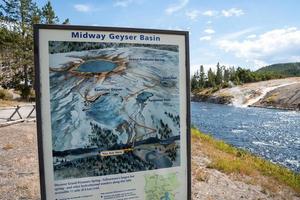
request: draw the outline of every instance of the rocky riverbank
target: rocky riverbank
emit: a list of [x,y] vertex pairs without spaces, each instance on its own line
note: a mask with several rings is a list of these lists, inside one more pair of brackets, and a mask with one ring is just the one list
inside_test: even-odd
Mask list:
[[296,110],[300,111],[300,83],[296,83],[289,85],[280,87],[273,90],[267,93],[265,96],[255,103],[250,106],[261,107],[265,107],[276,108],[281,109]]
[[294,77],[290,78],[280,79],[245,84],[238,86],[223,89],[215,91],[211,89],[206,89],[199,92],[193,92],[192,97],[192,101],[203,101],[212,103],[225,104],[229,104],[235,106],[243,107],[250,106],[271,108],[275,108],[293,110],[300,110],[300,77]]

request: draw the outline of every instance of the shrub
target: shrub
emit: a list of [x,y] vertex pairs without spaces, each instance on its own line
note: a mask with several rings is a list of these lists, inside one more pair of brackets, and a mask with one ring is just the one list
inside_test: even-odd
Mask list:
[[29,101],[35,101],[36,95],[35,96],[35,92],[32,88],[29,95]]
[[7,91],[9,90],[1,89],[0,90],[0,99],[5,100],[11,100],[13,98],[12,94]]

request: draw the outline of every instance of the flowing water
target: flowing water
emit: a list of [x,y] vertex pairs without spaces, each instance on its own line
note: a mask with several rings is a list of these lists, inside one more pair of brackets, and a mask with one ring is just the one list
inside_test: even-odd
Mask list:
[[300,171],[300,112],[248,107],[244,108],[231,106],[199,102],[192,102],[192,124],[204,132],[210,134],[216,138],[223,140],[237,147],[248,150],[253,153],[273,162],[281,164],[299,173]]

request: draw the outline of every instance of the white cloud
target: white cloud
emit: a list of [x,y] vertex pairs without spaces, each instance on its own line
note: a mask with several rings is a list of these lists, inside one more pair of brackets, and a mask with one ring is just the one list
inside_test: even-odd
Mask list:
[[201,38],[200,36],[200,41],[209,41],[213,38],[210,36],[202,36]]
[[87,12],[91,11],[91,7],[89,5],[85,4],[75,4],[74,7],[77,11],[82,12]]
[[256,34],[252,34],[246,37],[249,39],[253,39],[257,37],[257,35]]
[[212,21],[208,20],[210,21],[205,22],[208,24],[212,24]]
[[243,15],[245,14],[243,10],[241,9],[235,8],[231,8],[227,10],[222,10],[222,15],[226,17],[239,16]]
[[208,11],[204,11],[202,14],[202,15],[212,17],[217,15],[218,13],[218,11],[212,10],[206,10]]
[[245,34],[250,34],[257,30],[259,28],[255,27],[252,27],[248,28],[235,32],[223,35],[224,36],[220,39],[225,40],[235,40],[240,38],[241,37],[247,35]]
[[187,11],[186,14],[187,17],[192,20],[196,20],[198,17],[200,13],[201,12],[197,10],[193,10],[191,11]]
[[133,3],[133,0],[116,0],[116,1],[113,5],[113,6],[118,7],[126,7],[130,4]]
[[179,2],[175,4],[170,5],[168,8],[166,8],[165,12],[169,15],[173,14],[173,13],[178,11],[182,9],[188,4],[189,0],[179,0]]
[[269,31],[250,39],[246,37],[246,38],[242,40],[236,39],[222,39],[216,43],[220,49],[224,50],[224,51],[233,53],[237,57],[242,58],[249,61],[247,62],[252,62],[258,66],[263,66],[267,64],[277,63],[282,62],[291,62],[300,61],[299,57],[300,53],[300,29],[293,27],[289,28],[281,29],[276,29]]
[[214,34],[215,32],[215,30],[211,29],[205,29],[204,32],[208,34]]
[[[202,11],[202,15],[210,17],[225,17],[240,16],[245,14],[245,12],[241,9],[235,8],[231,8],[229,9],[220,11],[216,10],[207,10],[203,12]],[[212,22],[210,21],[209,21],[210,23]]]

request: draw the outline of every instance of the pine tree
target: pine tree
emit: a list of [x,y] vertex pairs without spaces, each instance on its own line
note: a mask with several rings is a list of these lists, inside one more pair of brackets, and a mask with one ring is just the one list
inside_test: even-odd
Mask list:
[[[1,50],[0,57],[0,65],[4,66],[9,69],[9,73],[4,73],[0,74],[0,80],[2,86],[16,89],[21,91],[21,95],[24,99],[28,99],[34,80],[33,55],[33,24],[42,23],[57,23],[58,19],[49,1],[47,3],[41,10],[38,7],[32,0],[4,0],[0,5],[0,18],[1,22],[0,32],[1,36],[0,49]],[[2,78],[3,74],[9,74],[9,76]]]
[[229,70],[230,72],[230,81],[234,82],[235,80],[235,75],[236,75],[234,66],[232,66],[232,68],[231,66]]
[[199,80],[199,84],[200,88],[204,88],[205,86],[205,74],[203,65],[201,65],[200,68]]
[[207,82],[209,87],[215,87],[216,85],[216,81],[215,83],[216,76],[214,72],[213,72],[211,68],[209,68],[207,78],[208,76],[208,81]]
[[1,20],[2,20],[6,23],[9,22],[16,22],[18,19],[18,12],[17,8],[18,8],[19,1],[15,0],[3,0],[3,2],[0,6]]
[[36,22],[39,18],[37,13],[38,9],[35,3],[30,0],[4,0],[1,8],[5,22],[7,25],[7,27],[2,27],[12,34],[16,34],[17,36],[14,40],[9,43],[9,47],[8,51],[11,56],[8,62],[13,72],[11,83],[15,89],[21,90],[21,96],[26,99],[30,93],[30,88],[32,83],[33,71],[33,39],[32,24]]
[[195,73],[195,77],[198,83],[199,79],[199,71],[198,69]]
[[222,70],[218,61],[217,65],[216,80],[215,79],[216,85],[221,85],[222,83],[222,78],[223,80],[222,74]]
[[191,80],[191,89],[192,91],[198,88],[198,82],[196,78],[196,75],[194,74]]
[[70,21],[68,17],[67,20],[66,18],[62,24],[67,25],[71,24],[70,23]]
[[42,6],[42,23],[47,24],[55,24],[59,22],[59,18],[56,16],[52,6],[49,0],[43,8]]
[[224,67],[224,82],[228,83],[230,79],[230,70]]

